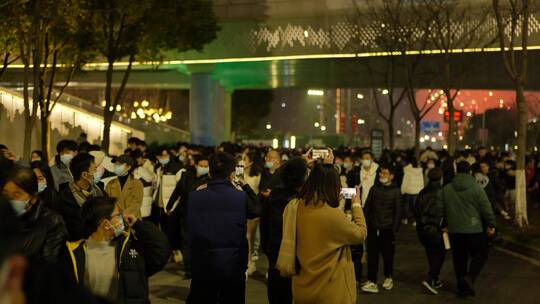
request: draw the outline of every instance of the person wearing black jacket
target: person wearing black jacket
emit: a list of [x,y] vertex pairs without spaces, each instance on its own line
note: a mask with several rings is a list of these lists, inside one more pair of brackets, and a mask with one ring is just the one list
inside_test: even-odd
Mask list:
[[[207,184],[210,179],[208,175],[209,171],[209,161],[207,157],[203,156],[198,156],[196,159],[196,174],[186,171],[178,182],[165,208],[166,215],[169,215],[169,227],[180,227],[172,232],[174,236],[174,240],[177,241],[176,247],[180,248],[182,252],[185,271],[185,279],[191,279],[190,251],[187,240],[188,233],[186,220],[187,210],[187,204],[189,197],[189,193],[195,190],[202,185]],[[174,204],[179,199],[178,207],[174,208]],[[171,244],[174,250],[175,245]]]
[[232,182],[234,177],[236,162],[232,155],[220,152],[213,156],[210,165],[210,175],[212,179],[205,187],[190,193],[187,206],[188,208],[187,219],[189,235],[188,240],[191,251],[191,257],[192,277],[191,288],[187,303],[230,303],[241,304],[245,303],[245,289],[246,273],[248,261],[247,225],[247,220],[259,217],[261,213],[261,207],[257,196],[251,188],[241,178],[236,186],[242,189],[238,190]]
[[69,273],[73,284],[86,287],[95,295],[106,299],[112,303],[149,303],[149,292],[148,277],[162,270],[169,258],[171,251],[166,236],[154,225],[148,221],[139,220],[133,215],[121,213],[113,198],[90,198],[83,206],[81,212],[84,225],[84,238],[75,242],[68,242],[60,265]]
[[278,257],[283,234],[282,228],[283,222],[283,212],[290,200],[298,194],[299,190],[304,183],[307,173],[307,164],[305,160],[299,157],[291,159],[284,164],[279,172],[284,185],[276,187],[271,193],[267,205],[268,212],[263,216],[263,220],[268,224],[268,234],[266,238],[268,241],[265,250],[269,260],[268,281],[268,287],[267,291],[269,304],[283,304],[292,303],[292,298],[291,279],[282,277],[279,272],[275,267]]
[[95,178],[96,168],[94,161],[94,157],[90,154],[82,153],[74,157],[70,164],[70,171],[73,177],[74,181],[66,183],[60,185],[60,190],[58,194],[58,198],[54,205],[54,210],[58,211],[63,218],[69,234],[68,241],[76,241],[83,238],[83,227],[81,217],[81,209],[87,199],[93,197],[101,197],[105,195],[97,185]]
[[56,263],[61,249],[64,243],[67,239],[67,231],[61,216],[43,206],[42,202],[38,196],[38,184],[37,177],[31,169],[25,168],[16,168],[9,173],[2,188],[2,194],[9,199],[11,204],[21,223],[22,227],[21,235],[22,245],[25,255],[29,258],[52,264]]
[[442,287],[442,283],[439,279],[439,275],[445,258],[446,252],[443,243],[441,225],[443,223],[444,213],[442,209],[437,207],[437,196],[442,187],[441,183],[442,177],[442,171],[438,168],[434,168],[428,173],[429,183],[419,194],[415,210],[415,216],[417,225],[416,228],[419,239],[421,243],[425,248],[429,266],[428,279],[422,282],[422,285],[429,291],[434,294],[438,294],[438,289]]
[[370,293],[378,293],[377,278],[379,254],[382,254],[384,265],[384,271],[385,279],[383,285],[383,289],[390,290],[393,288],[393,264],[395,249],[395,236],[399,228],[401,220],[401,193],[399,187],[393,182],[394,174],[394,169],[388,165],[383,165],[380,170],[378,182],[371,188],[364,209],[365,216],[368,230],[367,243],[368,265],[368,282],[362,286],[362,291]]

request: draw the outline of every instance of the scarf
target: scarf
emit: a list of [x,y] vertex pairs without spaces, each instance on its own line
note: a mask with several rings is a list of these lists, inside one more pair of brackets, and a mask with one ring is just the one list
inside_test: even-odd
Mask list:
[[296,222],[299,200],[293,198],[287,205],[283,214],[283,236],[280,247],[278,258],[276,263],[276,267],[280,272],[281,276],[286,277],[290,277],[297,274],[296,261]]
[[100,188],[95,185],[91,185],[88,191],[81,188],[74,182],[70,182],[69,185],[71,191],[77,203],[80,207],[82,207],[87,199],[93,197],[101,197],[104,195],[103,194]]

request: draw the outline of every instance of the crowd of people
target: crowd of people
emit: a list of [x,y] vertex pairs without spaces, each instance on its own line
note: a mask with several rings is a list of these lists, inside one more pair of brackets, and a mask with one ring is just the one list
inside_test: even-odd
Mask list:
[[[224,143],[216,147],[204,147],[182,143],[150,149],[142,139],[130,138],[123,155],[106,155],[100,147],[81,140],[62,140],[56,144],[56,155],[49,161],[40,150],[26,156],[17,156],[6,146],[0,145],[1,232],[0,271],[0,302],[8,297],[15,303],[23,296],[31,303],[46,303],[72,297],[83,303],[149,303],[148,277],[162,270],[168,262],[182,263],[186,279],[192,280],[188,303],[245,303],[245,280],[256,271],[257,261],[264,256],[268,259],[267,286],[269,303],[356,303],[357,287],[366,293],[379,293],[378,267],[382,255],[384,277],[381,287],[385,290],[393,290],[395,244],[401,225],[413,225],[426,252],[427,275],[422,284],[429,292],[437,295],[443,284],[439,276],[447,251],[451,247],[459,294],[463,297],[475,296],[474,284],[487,259],[489,242],[496,234],[496,216],[509,221],[515,201],[515,162],[510,154],[491,151],[483,147],[460,152],[454,156],[428,148],[416,157],[412,151],[385,151],[377,158],[367,149],[342,147],[316,155],[312,149],[280,149]],[[540,175],[535,156],[527,161],[527,188],[530,198],[539,195]],[[39,300],[32,301],[43,288],[36,281],[48,276],[50,285]],[[354,189],[351,197],[344,195],[343,188]],[[368,265],[365,277],[362,270],[364,262]],[[58,292],[68,285],[70,292]]]

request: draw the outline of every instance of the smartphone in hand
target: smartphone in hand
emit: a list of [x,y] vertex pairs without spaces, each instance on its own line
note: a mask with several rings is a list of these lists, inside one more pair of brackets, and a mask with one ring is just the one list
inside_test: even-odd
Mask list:
[[356,188],[342,188],[340,193],[343,198],[346,199],[352,199],[356,194]]
[[317,159],[323,159],[323,160],[327,158],[329,154],[329,150],[326,148],[314,148],[312,151],[312,159],[316,160]]

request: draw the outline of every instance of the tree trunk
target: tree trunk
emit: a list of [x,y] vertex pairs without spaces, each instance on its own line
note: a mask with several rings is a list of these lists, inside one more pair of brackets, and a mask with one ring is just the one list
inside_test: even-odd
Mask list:
[[527,147],[527,106],[524,94],[524,87],[520,80],[516,82],[516,95],[518,127],[518,139],[517,137],[518,148],[516,158],[516,163],[517,167],[516,174],[516,191],[515,214],[515,222],[520,227],[524,227],[528,226],[527,205],[526,185],[525,162]]
[[457,133],[456,122],[454,118],[455,114],[455,109],[453,103],[453,101],[449,101],[452,99],[449,92],[447,95],[447,100],[449,116],[449,124],[447,137],[447,141],[448,151],[450,155],[454,155],[457,147]]
[[112,120],[114,113],[111,116],[109,108],[112,104],[112,90],[113,62],[109,62],[106,74],[105,100],[106,102],[103,111],[103,115],[104,123],[103,128],[102,145],[102,149],[105,153],[109,153],[110,141],[110,131]]
[[42,110],[41,115],[41,149],[45,160],[49,160],[50,152],[50,116],[46,115],[45,115]]
[[389,136],[388,134],[389,142],[389,147],[392,151],[394,149],[395,143],[395,137],[394,126],[393,122],[394,114],[392,109],[389,118],[389,119],[387,122],[388,126],[388,130]]
[[23,87],[24,114],[25,121],[25,125],[23,143],[23,152],[22,159],[29,159],[31,152],[32,133],[34,125],[34,114],[32,113],[33,105],[30,105],[30,101],[28,89],[29,81],[29,65],[25,62],[24,74]]
[[420,146],[421,126],[421,118],[419,117],[415,117],[415,135],[414,154],[418,162],[419,159],[420,153]]

